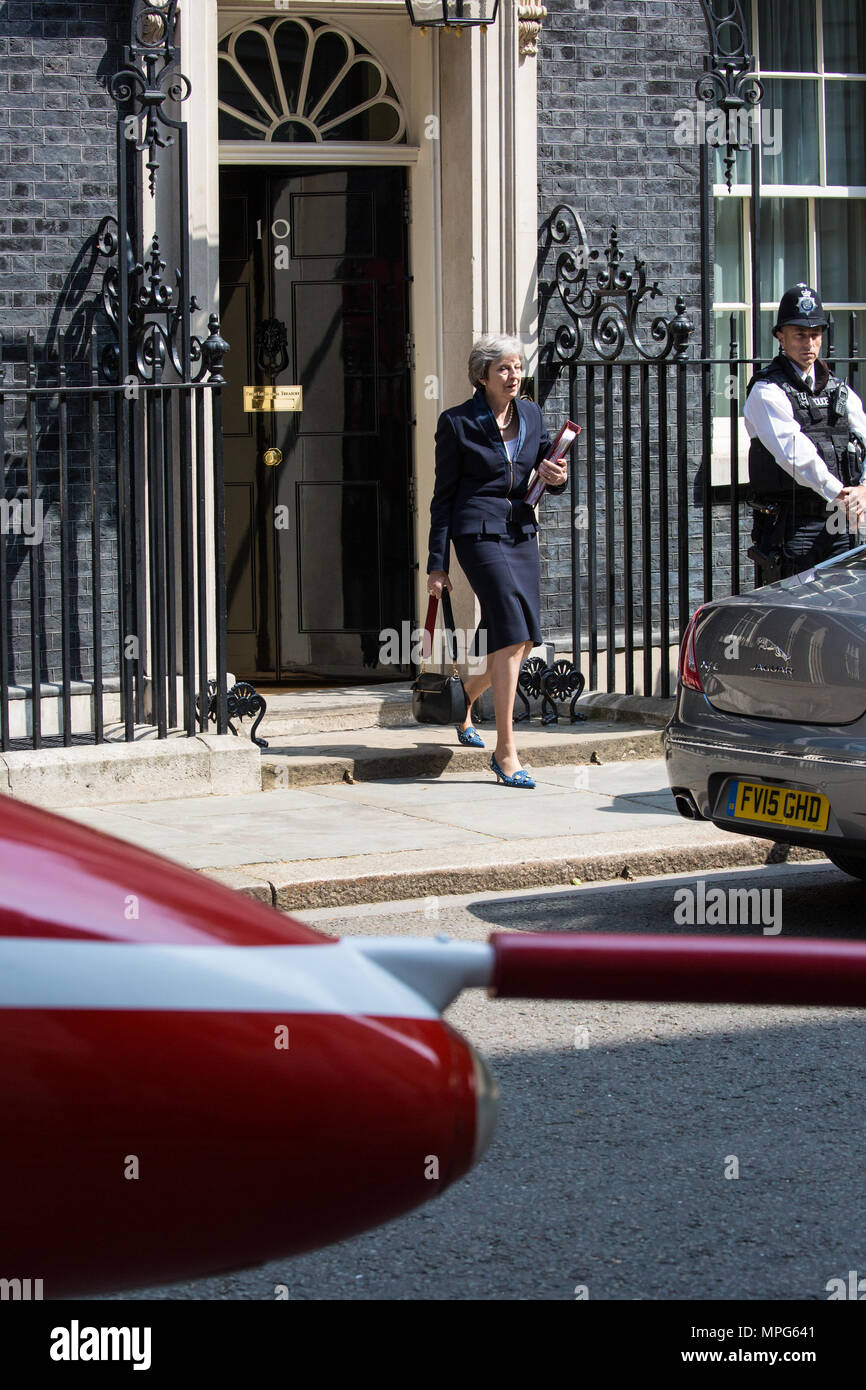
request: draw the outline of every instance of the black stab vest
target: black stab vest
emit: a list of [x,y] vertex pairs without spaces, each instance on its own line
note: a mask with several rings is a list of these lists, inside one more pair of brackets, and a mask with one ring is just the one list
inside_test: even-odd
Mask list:
[[[789,398],[795,420],[803,433],[813,444],[829,471],[846,487],[858,483],[861,466],[848,451],[850,432],[847,409],[847,386],[831,373],[826,363],[819,359],[814,363],[815,389],[811,391],[786,356],[781,351],[771,364],[753,377],[748,384],[747,395],[757,382],[769,382],[781,388]],[[761,503],[779,501],[793,502],[798,513],[824,515],[827,505],[825,499],[812,488],[798,482],[780,466],[767,448],[756,436],[751,440],[749,452],[749,478],[756,500]]]

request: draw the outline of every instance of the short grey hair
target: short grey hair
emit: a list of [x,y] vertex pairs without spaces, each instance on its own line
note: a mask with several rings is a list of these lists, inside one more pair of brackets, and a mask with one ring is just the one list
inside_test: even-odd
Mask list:
[[468,368],[469,380],[473,387],[478,387],[486,379],[491,365],[507,356],[520,356],[521,364],[525,365],[524,349],[521,341],[517,336],[500,334],[485,334],[476,341],[469,355]]

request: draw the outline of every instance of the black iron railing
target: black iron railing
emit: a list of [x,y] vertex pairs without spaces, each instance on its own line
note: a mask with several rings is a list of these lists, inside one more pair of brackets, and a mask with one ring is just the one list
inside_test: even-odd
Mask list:
[[[645,263],[636,258],[634,272],[624,272],[615,230],[604,253],[588,250],[582,223],[573,209],[561,205],[549,218],[551,243],[567,246],[558,256],[554,289],[568,317],[546,342],[542,335],[540,394],[551,423],[564,411],[583,428],[571,454],[570,580],[572,657],[591,689],[670,696],[675,688],[677,651],[692,611],[704,601],[757,587],[756,568],[747,555],[752,525],[748,483],[740,480],[748,446],[742,417],[748,379],[765,362],[741,355],[733,314],[727,356],[689,358],[691,323],[678,299],[674,318],[655,317],[643,339],[638,325],[641,307],[661,291],[647,281]],[[856,389],[861,366],[856,317],[849,316],[847,354],[840,355],[832,315],[824,350],[831,367]]]
[[[584,659],[588,688],[671,695],[675,684],[675,649],[696,606],[715,597],[750,590],[760,583],[747,552],[752,523],[748,484],[739,479],[748,444],[742,419],[743,393],[730,397],[727,417],[712,413],[715,374],[749,374],[765,363],[735,357],[651,363],[578,363],[568,369],[568,412],[583,431],[572,451],[571,482],[572,527],[571,566],[572,636],[575,665]],[[834,358],[834,369],[853,384],[865,359]],[[701,450],[703,404],[708,410],[710,448]],[[599,652],[605,655],[603,674],[599,669]]]
[[[100,351],[95,332],[88,360],[65,360],[62,337],[52,360],[39,360],[32,332],[22,350],[0,348],[0,448],[4,461],[5,491],[0,503],[0,748],[41,747],[46,742],[101,742],[108,736],[132,740],[144,722],[164,738],[171,728],[191,733],[208,728],[207,680],[217,674],[217,732],[226,732],[223,501],[220,405],[223,342],[213,317],[210,337],[200,346],[207,375],[196,381],[106,382],[100,370]],[[43,728],[43,700],[51,723]],[[209,580],[218,598],[214,612]]]
[[[87,357],[69,353],[58,331],[51,350],[38,350],[33,332],[0,352],[0,450],[4,466],[4,492],[0,502],[0,746],[4,748],[134,737],[143,723],[162,737],[175,729],[191,735],[215,720],[218,734],[228,730],[221,398],[223,356],[227,349],[214,314],[205,340],[193,333],[193,315],[201,308],[189,290],[190,262],[187,126],[179,114],[191,86],[179,68],[178,0],[132,0],[122,68],[108,82],[116,107],[117,215],[103,218],[88,247],[94,265],[105,262],[98,304],[91,306]],[[171,247],[174,266],[168,274],[161,246]]]

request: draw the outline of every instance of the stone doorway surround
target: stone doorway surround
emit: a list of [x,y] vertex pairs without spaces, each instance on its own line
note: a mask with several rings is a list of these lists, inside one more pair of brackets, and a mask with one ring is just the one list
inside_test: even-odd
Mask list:
[[[410,313],[414,375],[417,595],[416,617],[422,622],[426,603],[427,530],[434,477],[434,437],[439,411],[468,398],[466,363],[471,342],[484,331],[507,331],[519,334],[525,345],[528,373],[535,370],[537,342],[537,245],[536,58],[527,40],[525,6],[502,0],[496,24],[484,30],[420,31],[410,25],[404,0],[254,0],[245,4],[215,0],[182,0],[182,65],[193,87],[184,111],[190,131],[191,284],[211,287],[212,302],[202,305],[207,314],[218,309],[219,218],[218,209],[219,165],[244,158],[237,146],[220,148],[217,129],[217,45],[224,33],[247,20],[293,14],[330,22],[360,41],[387,71],[407,118],[406,144],[356,147],[351,157],[365,163],[401,162],[408,169],[410,269],[413,278]],[[318,162],[347,163],[347,145],[269,145],[249,142],[250,158],[297,164],[300,150],[311,150]],[[455,563],[455,619],[466,630],[477,622],[477,605]],[[242,369],[228,355],[226,373]]]

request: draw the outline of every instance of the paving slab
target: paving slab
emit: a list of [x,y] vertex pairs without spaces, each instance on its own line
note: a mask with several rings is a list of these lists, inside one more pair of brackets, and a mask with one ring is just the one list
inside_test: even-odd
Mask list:
[[[434,829],[427,818],[391,808],[382,811],[362,804],[348,806],[302,790],[240,797],[215,798],[209,814],[188,815],[188,800],[179,814],[170,802],[108,808],[104,813],[92,808],[64,812],[81,822],[137,842],[192,868],[235,867],[276,860],[289,862],[338,857],[349,848],[355,853],[376,854],[425,848]],[[488,838],[483,831],[468,832],[457,822],[444,822],[436,828],[436,842],[446,847],[468,840],[482,843]]]
[[[654,823],[662,824],[677,816],[671,797],[669,807],[656,807],[640,798],[612,798],[602,791],[576,790],[571,794],[563,787],[546,788],[540,781],[534,791],[477,785],[469,779],[461,779],[459,785],[466,788],[466,794],[453,795],[447,800],[414,798],[410,813],[427,823],[431,836],[442,826],[456,826],[471,834],[478,832],[495,839],[522,841],[595,833],[600,829],[599,816],[609,814],[644,827]],[[396,789],[390,800],[380,796],[376,804],[383,810],[398,811],[402,802]],[[524,800],[522,813],[503,797],[507,791],[512,796],[532,797],[532,801]],[[334,789],[334,798],[348,805],[354,788]]]
[[[556,766],[539,770],[536,790],[511,789],[496,785],[490,773],[466,768],[449,776],[312,786],[234,796],[62,808],[63,815],[154,850],[286,911],[435,895],[560,885],[616,878],[764,863],[774,848],[771,841],[729,834],[706,823],[685,821],[678,815],[666,783],[664,761],[658,758],[605,765]],[[821,858],[817,851],[795,850],[789,859]]]
[[639,792],[642,796],[662,794],[670,799],[670,790],[663,758],[652,757],[641,760],[612,761],[599,765],[554,766],[535,768],[533,775],[547,785],[561,787],[568,790],[583,788],[592,790],[603,788],[607,793],[615,795],[629,795]]

